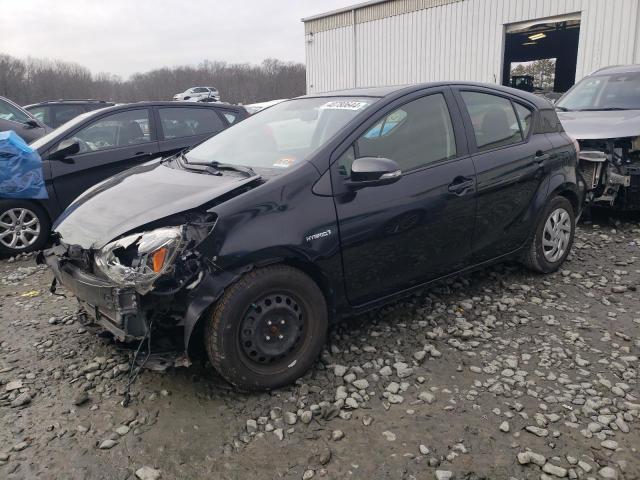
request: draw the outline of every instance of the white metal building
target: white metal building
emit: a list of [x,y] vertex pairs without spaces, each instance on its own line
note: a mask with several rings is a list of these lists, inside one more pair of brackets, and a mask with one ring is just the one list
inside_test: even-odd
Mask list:
[[464,80],[508,84],[511,62],[557,57],[556,83],[559,91],[565,90],[582,77],[603,66],[618,64],[640,63],[640,0],[377,0],[303,19],[305,30],[307,77],[307,89],[309,93],[354,87],[388,85],[444,80]]

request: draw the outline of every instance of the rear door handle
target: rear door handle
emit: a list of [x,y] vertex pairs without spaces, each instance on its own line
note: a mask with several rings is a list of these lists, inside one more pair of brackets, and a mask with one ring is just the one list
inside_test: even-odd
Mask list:
[[474,180],[468,177],[458,176],[453,181],[453,182],[448,185],[448,191],[457,195],[461,195],[465,193],[467,189],[471,188],[474,184]]
[[550,157],[550,155],[541,151],[537,151],[535,157],[536,162],[541,163],[549,159]]

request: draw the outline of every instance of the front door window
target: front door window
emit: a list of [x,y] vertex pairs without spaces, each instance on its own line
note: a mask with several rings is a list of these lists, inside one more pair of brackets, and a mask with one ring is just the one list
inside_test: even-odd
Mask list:
[[149,114],[147,109],[138,109],[109,115],[100,119],[94,123],[74,134],[73,138],[80,143],[80,153],[86,153],[121,147],[125,147],[150,142]]

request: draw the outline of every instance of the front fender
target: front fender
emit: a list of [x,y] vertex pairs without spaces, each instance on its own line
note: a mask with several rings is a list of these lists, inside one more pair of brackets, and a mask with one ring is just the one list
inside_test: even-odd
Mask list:
[[207,272],[202,280],[189,296],[189,300],[184,320],[184,337],[185,351],[189,354],[191,338],[196,326],[200,320],[204,312],[222,296],[226,288],[237,281],[240,277],[252,269],[254,265],[247,265],[234,271],[225,271],[213,273]]

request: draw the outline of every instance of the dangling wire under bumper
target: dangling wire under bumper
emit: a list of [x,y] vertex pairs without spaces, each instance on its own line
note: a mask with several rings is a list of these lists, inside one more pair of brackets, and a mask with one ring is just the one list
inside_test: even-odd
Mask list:
[[[130,392],[132,385],[134,384],[149,358],[151,354],[151,330],[154,322],[152,321],[147,324],[147,328],[144,336],[140,341],[138,346],[131,360],[128,378],[123,395],[123,399],[121,403],[122,407],[127,407],[129,404],[131,399]],[[147,344],[147,350],[145,358],[136,368],[136,364],[142,348],[146,340]]]

